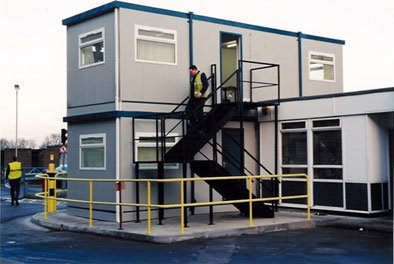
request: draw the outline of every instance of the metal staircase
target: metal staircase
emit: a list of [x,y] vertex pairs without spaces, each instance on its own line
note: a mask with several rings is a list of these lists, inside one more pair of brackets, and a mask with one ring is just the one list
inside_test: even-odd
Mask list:
[[[280,102],[279,65],[265,63],[239,60],[239,68],[218,86],[216,84],[216,65],[211,65],[211,75],[208,79],[211,83],[211,93],[207,96],[211,103],[205,106],[211,108],[200,122],[193,128],[188,127],[186,112],[177,110],[184,106],[189,97],[185,99],[169,113],[156,114],[133,119],[133,142],[138,141],[135,137],[135,119],[152,119],[156,121],[156,136],[152,137],[156,142],[156,161],[137,161],[133,155],[137,179],[139,175],[140,163],[157,163],[158,178],[164,178],[164,163],[175,163],[182,164],[183,177],[188,177],[187,168],[188,163],[193,178],[194,174],[203,177],[254,175],[245,165],[245,155],[252,159],[265,173],[272,174],[263,164],[244,148],[244,141],[243,128],[244,122],[250,121],[257,122],[257,109],[268,105],[251,101],[253,89],[267,87],[278,86],[278,97],[269,104],[275,107],[275,127],[277,128],[277,108]],[[248,199],[249,192],[246,186],[245,180],[234,179],[235,180],[211,180],[205,181],[210,185],[209,200],[212,201],[212,190],[216,191],[226,200]],[[234,153],[229,153],[217,142],[218,132],[225,133],[222,129],[230,121],[235,121],[239,123],[241,133],[239,142],[232,138],[239,147],[239,160],[234,159]],[[261,82],[254,82],[251,77],[254,71],[267,69],[276,67],[278,74],[278,79],[277,83]],[[260,202],[254,202],[252,208],[254,217],[274,217],[274,212],[277,208],[275,201],[270,205]],[[220,99],[221,103],[217,102],[217,97],[230,79],[237,76],[236,99],[232,101]],[[267,188],[267,181],[258,183],[259,192],[253,194],[253,198],[262,197],[262,189],[271,196],[277,195],[278,183],[273,178]],[[175,129],[182,131],[175,145],[168,149],[166,140]],[[218,162],[218,155],[232,163],[239,173],[231,172]],[[247,203],[235,203],[234,206],[245,216],[249,216],[249,207]],[[243,102],[243,89],[244,83],[248,83],[250,88],[250,102]],[[244,66],[245,62],[249,64],[250,81],[243,80]],[[194,185],[192,181],[190,200],[187,196],[187,187],[184,186],[185,201],[194,201]],[[158,198],[159,204],[164,201],[164,188],[159,183],[158,190]],[[176,119],[180,121],[167,132],[166,121]],[[204,154],[201,150],[204,146],[210,146],[212,150],[211,156]],[[159,225],[164,218],[164,210],[159,208]],[[213,223],[213,206],[210,204],[210,223]],[[139,201],[139,192],[138,183],[136,183],[136,200]],[[196,154],[203,156],[206,160],[196,160]],[[252,113],[253,118],[247,121],[247,113]],[[254,68],[250,68],[252,63],[259,64]],[[274,154],[277,159],[277,145]],[[137,219],[139,219],[139,211],[137,207]],[[277,140],[277,129],[275,135],[275,143]],[[259,85],[253,88],[254,83]],[[275,174],[278,169],[275,165]],[[194,212],[193,207],[190,212]]]

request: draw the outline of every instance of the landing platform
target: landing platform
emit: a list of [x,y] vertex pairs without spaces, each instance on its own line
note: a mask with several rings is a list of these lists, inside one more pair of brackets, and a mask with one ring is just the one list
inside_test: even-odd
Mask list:
[[261,234],[270,232],[309,228],[316,226],[316,220],[307,221],[305,213],[293,212],[279,212],[275,213],[275,218],[257,218],[253,220],[254,226],[248,227],[249,219],[236,213],[222,213],[214,215],[214,225],[208,225],[208,214],[189,216],[189,222],[184,234],[180,234],[180,219],[176,217],[172,218],[168,218],[163,221],[164,225],[158,225],[156,220],[152,220],[152,231],[151,235],[147,235],[146,226],[146,220],[139,223],[129,222],[123,223],[123,230],[118,230],[118,224],[113,222],[97,221],[93,221],[93,228],[88,228],[88,219],[68,215],[64,210],[53,214],[49,214],[46,220],[43,219],[43,213],[38,213],[32,217],[32,221],[39,225],[53,229],[96,234],[115,237],[157,243],[174,243],[187,240],[213,238],[235,236]]

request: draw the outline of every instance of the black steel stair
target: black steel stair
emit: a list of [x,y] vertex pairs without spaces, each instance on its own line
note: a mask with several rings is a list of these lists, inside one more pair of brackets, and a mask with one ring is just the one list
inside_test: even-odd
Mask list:
[[195,127],[181,139],[165,154],[165,161],[170,162],[178,162],[189,161],[193,160],[195,155],[227,122],[233,118],[237,111],[237,104],[233,103],[226,104],[219,104],[214,106],[211,111],[207,113],[203,120],[198,123],[196,127]]
[[[207,181],[208,184],[219,193],[221,194],[224,200],[230,200],[249,199],[249,192],[246,186],[246,181],[242,179],[235,179],[233,180],[217,180]],[[205,160],[203,161],[194,161],[191,163],[191,167],[196,174],[201,177],[209,177],[230,176],[229,172],[222,166],[214,161]],[[253,216],[255,217],[274,218],[274,213],[270,207],[261,202],[254,202],[252,206],[253,210]],[[242,215],[249,216],[249,203],[235,203],[234,206],[240,211]],[[254,194],[252,198],[257,198]]]

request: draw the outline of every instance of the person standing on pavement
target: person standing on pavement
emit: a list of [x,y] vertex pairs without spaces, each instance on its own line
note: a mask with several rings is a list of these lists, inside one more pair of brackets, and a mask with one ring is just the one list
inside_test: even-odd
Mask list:
[[195,65],[191,65],[189,68],[189,73],[191,78],[190,81],[190,98],[185,110],[189,120],[192,128],[199,122],[203,119],[203,110],[204,104],[208,95],[207,91],[209,84],[205,73],[199,71]]
[[14,155],[13,160],[13,161],[9,163],[7,167],[6,178],[8,178],[10,186],[11,205],[14,205],[19,206],[19,203],[18,198],[19,200],[20,185],[22,173],[22,169],[21,162],[17,161],[17,157],[15,156]]

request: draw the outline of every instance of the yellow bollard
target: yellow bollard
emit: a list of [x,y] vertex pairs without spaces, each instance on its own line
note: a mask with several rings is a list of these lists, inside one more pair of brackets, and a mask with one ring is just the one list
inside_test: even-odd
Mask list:
[[[45,221],[47,219],[48,203],[48,179],[46,178],[44,180],[44,217]],[[46,177],[48,176],[44,176]]]
[[54,158],[54,155],[50,155],[50,161],[51,161],[48,166],[48,176],[51,178],[47,181],[48,185],[47,187],[48,191],[48,195],[47,210],[49,212],[56,212],[56,181],[54,177],[55,175],[55,166],[53,162]]

